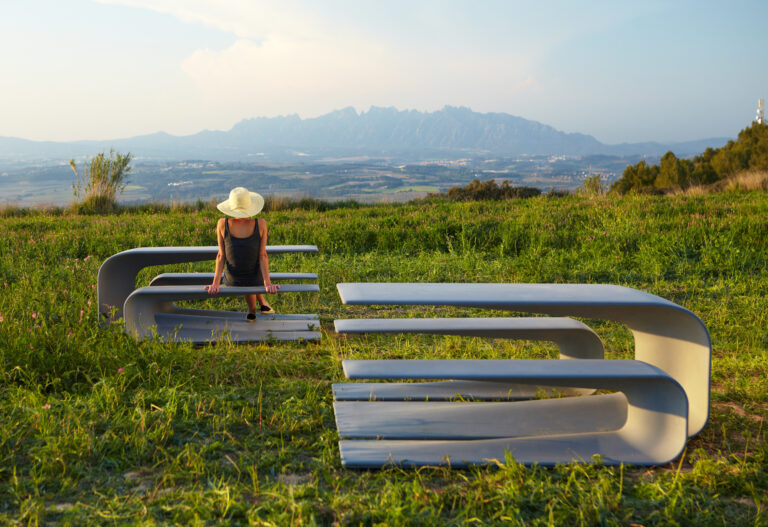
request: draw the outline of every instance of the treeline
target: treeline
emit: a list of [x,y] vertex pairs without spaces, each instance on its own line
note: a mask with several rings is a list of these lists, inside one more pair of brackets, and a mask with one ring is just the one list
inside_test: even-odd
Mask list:
[[465,186],[456,186],[451,188],[445,193],[434,193],[427,196],[428,199],[435,198],[447,199],[451,201],[508,200],[509,199],[534,197],[540,195],[541,191],[537,188],[533,187],[519,186],[512,186],[505,180],[501,184],[497,184],[494,179],[483,181],[475,179]]
[[611,191],[623,194],[630,192],[656,192],[662,189],[677,188],[684,189],[693,186],[710,184],[742,171],[751,170],[768,170],[768,125],[755,123],[739,133],[736,141],[729,141],[725,146],[716,149],[708,148],[701,154],[691,159],[678,159],[673,152],[667,152],[661,159],[659,165],[649,165],[644,161],[626,167],[621,178],[611,185]]

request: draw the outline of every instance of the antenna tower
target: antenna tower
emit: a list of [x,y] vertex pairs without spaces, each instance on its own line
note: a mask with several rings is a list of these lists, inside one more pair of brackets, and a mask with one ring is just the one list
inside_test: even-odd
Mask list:
[[758,106],[755,121],[759,124],[764,124],[765,122],[764,111],[764,101],[761,97],[758,101]]

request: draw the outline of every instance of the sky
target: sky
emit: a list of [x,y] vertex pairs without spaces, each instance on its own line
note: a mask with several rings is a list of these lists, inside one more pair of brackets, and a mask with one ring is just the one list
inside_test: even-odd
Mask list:
[[650,0],[639,1],[393,0],[0,0],[0,136],[59,141],[122,138],[161,131],[184,136],[204,130],[227,130],[244,118],[297,114],[306,119],[351,106],[361,113],[374,105],[433,112],[447,106],[465,106],[479,112],[503,112],[538,121],[564,131],[591,134],[604,143],[689,140],[713,137],[733,137],[754,119],[758,98],[768,98],[768,1]]

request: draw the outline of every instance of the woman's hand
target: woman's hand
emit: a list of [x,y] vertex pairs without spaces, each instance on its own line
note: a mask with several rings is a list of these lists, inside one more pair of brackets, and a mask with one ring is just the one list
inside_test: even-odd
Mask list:
[[213,282],[211,285],[205,286],[205,290],[210,294],[217,294],[220,290],[220,284]]
[[280,286],[276,284],[265,284],[266,293],[268,293],[273,294],[278,292]]

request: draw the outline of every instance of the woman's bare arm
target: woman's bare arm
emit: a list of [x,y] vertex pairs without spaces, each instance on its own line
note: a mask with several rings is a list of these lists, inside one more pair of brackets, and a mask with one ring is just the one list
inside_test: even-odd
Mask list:
[[266,221],[262,219],[257,219],[257,228],[259,228],[260,238],[259,260],[261,273],[264,280],[264,285],[267,293],[276,293],[280,285],[272,284],[270,279],[269,272],[268,257],[266,249],[267,241],[267,228]]
[[216,226],[217,240],[219,250],[216,257],[215,271],[213,280],[211,285],[204,287],[210,294],[215,294],[219,292],[220,288],[220,284],[224,268],[225,260],[224,235],[224,223],[227,218],[220,218]]

